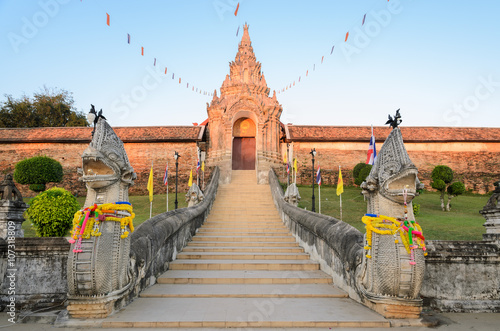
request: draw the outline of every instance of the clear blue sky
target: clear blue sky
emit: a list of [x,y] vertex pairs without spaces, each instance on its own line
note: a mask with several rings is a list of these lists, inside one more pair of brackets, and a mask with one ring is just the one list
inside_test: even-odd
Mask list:
[[[234,12],[238,0],[141,1],[41,0],[34,1],[0,0],[0,93],[18,97],[25,93],[30,96],[44,86],[61,88],[72,92],[78,110],[88,112],[91,103],[102,110],[113,126],[187,125],[207,119],[206,104],[212,97],[192,92],[191,86],[210,92],[218,90],[229,71],[228,62],[234,59],[243,29],[236,35],[237,28],[247,22],[254,50],[271,90],[278,90],[295,81],[295,87],[277,95],[283,107],[282,121],[286,123],[332,125],[383,125],[388,115],[400,107],[404,126],[469,126],[500,127],[500,1],[468,1],[394,0],[320,1],[242,0],[236,18]],[[156,56],[158,75],[151,74]],[[106,26],[106,13],[110,14],[110,26]],[[145,47],[145,56],[140,55],[140,46]],[[131,34],[131,44],[127,44],[127,33]],[[351,35],[344,43],[347,30]],[[365,25],[360,25],[366,13]]]

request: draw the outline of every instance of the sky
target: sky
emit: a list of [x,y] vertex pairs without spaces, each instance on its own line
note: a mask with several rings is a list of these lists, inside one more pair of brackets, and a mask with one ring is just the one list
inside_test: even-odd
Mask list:
[[[500,2],[495,0],[441,0],[355,0],[296,1],[236,0],[133,1],[129,0],[0,0],[0,100],[4,102],[6,94],[17,98],[39,92],[43,87],[63,89],[72,93],[77,111],[88,113],[91,104],[102,111],[112,126],[192,125],[207,119],[206,108],[215,89],[220,96],[219,89],[229,69],[229,62],[234,60],[245,22],[249,24],[249,32],[256,57],[260,61],[270,90],[276,90],[278,100],[283,107],[281,122],[302,125],[380,126],[400,107],[404,126],[500,127]],[[238,13],[233,15],[239,2]]]

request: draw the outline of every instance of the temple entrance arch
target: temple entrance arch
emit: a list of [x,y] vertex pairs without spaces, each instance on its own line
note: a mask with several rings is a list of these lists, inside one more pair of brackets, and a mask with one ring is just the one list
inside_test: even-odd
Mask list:
[[233,170],[255,170],[256,156],[256,127],[255,123],[251,118],[243,117],[236,120],[233,125],[232,167]]

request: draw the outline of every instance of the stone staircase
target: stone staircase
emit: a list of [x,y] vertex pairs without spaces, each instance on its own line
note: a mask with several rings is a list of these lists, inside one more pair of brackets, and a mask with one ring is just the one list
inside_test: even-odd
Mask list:
[[378,314],[348,298],[346,293],[332,285],[332,278],[320,270],[319,264],[310,260],[281,221],[273,202],[269,186],[256,184],[256,171],[233,171],[232,184],[221,185],[210,216],[191,241],[170,265],[170,269],[159,278],[156,284],[143,292],[138,299],[121,311],[103,321],[102,328],[134,327],[141,328],[157,327],[168,328],[310,328],[326,327],[330,328],[347,327],[358,328],[389,327],[391,323]]

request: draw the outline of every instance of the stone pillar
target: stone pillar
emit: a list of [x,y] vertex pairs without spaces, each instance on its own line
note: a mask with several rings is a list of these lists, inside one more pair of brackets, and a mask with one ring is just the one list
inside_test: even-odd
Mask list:
[[484,224],[487,233],[483,235],[483,239],[487,241],[500,241],[500,207],[499,203],[500,193],[500,181],[494,182],[495,189],[492,195],[485,206],[480,212],[486,220]]
[[16,187],[10,174],[6,174],[4,181],[0,185],[0,237],[4,239],[8,237],[12,237],[12,230],[15,238],[24,237],[24,232],[22,229],[22,224],[25,220],[22,215],[26,210],[28,206],[23,200],[21,193]]

